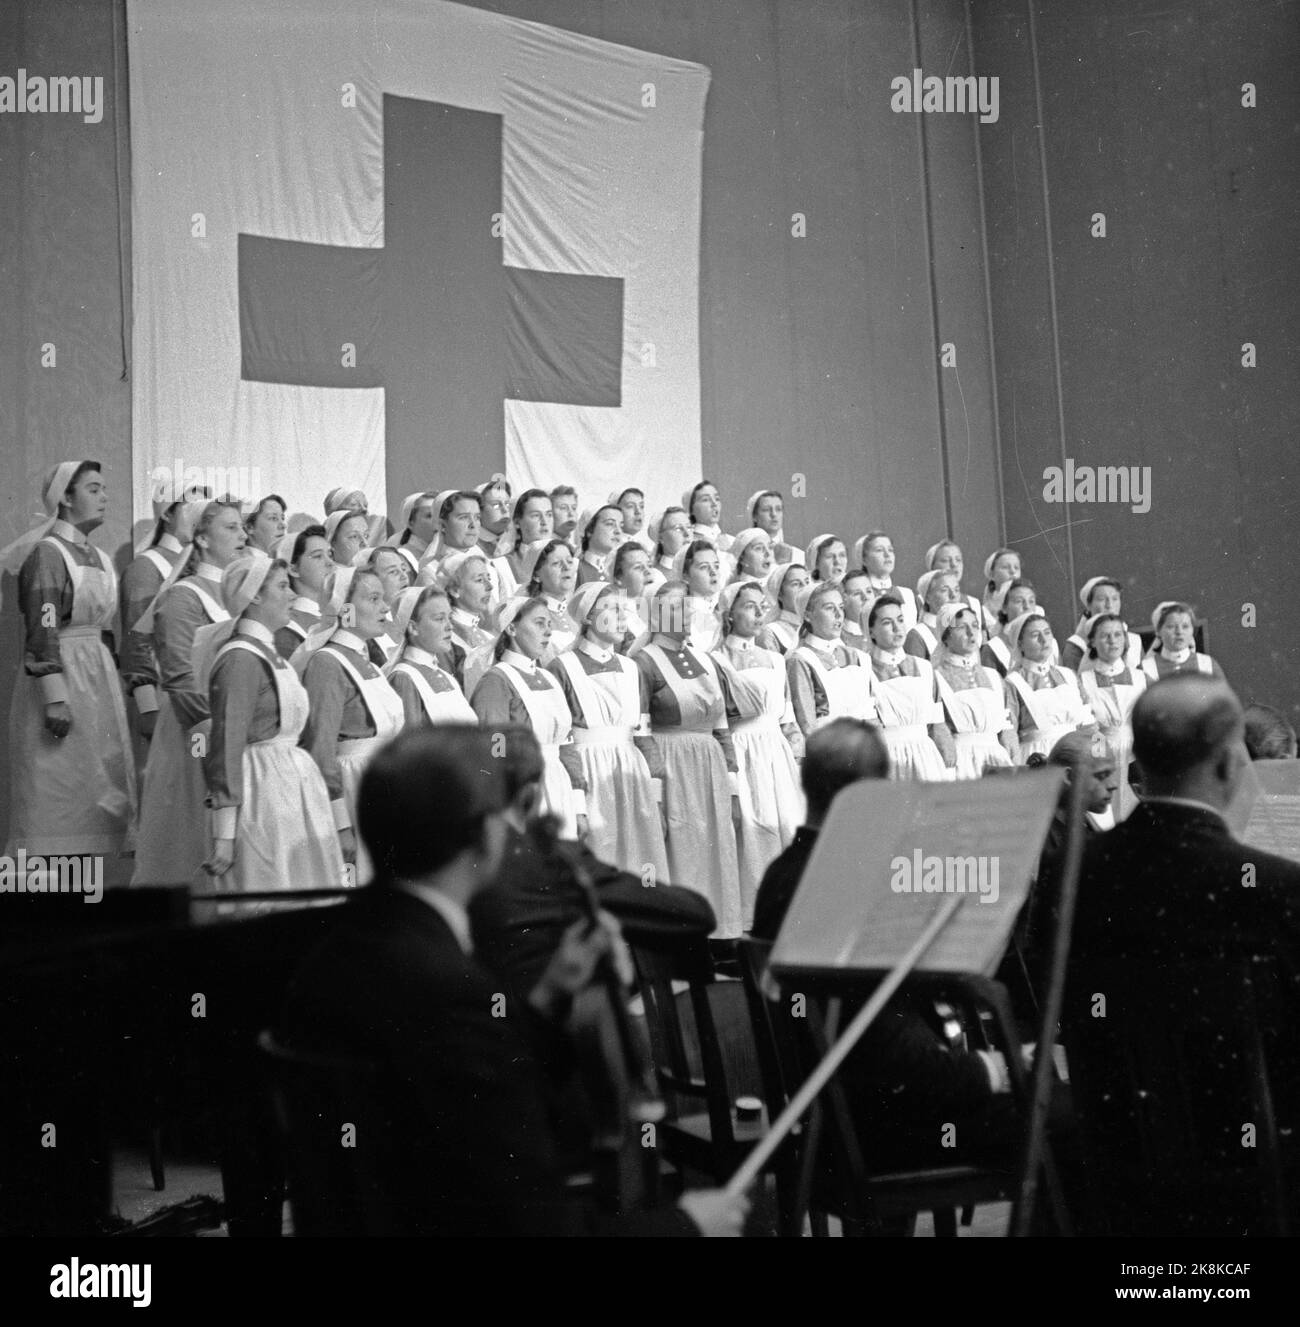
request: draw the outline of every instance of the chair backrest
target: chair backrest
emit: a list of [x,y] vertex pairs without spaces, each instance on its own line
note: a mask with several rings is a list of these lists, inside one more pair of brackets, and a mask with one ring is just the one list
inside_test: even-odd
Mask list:
[[278,1131],[284,1150],[294,1231],[296,1236],[389,1235],[408,1233],[401,1218],[400,1182],[401,1160],[392,1150],[396,1131],[384,1099],[380,1066],[363,1058],[321,1054],[282,1044],[270,1030],[261,1032],[257,1044],[267,1074]]
[[[687,1113],[687,1103],[705,1107],[709,1119],[710,1135],[715,1145],[733,1146],[735,1139],[731,1095],[718,1031],[708,992],[715,978],[705,937],[676,942],[670,951],[639,944],[631,944],[644,1006],[656,1076],[672,1117]],[[693,1028],[683,1021],[683,1008],[674,989],[674,982],[687,984]],[[694,1071],[688,1051],[693,1044],[699,1048],[700,1072]]]
[[1278,999],[1276,977],[1271,962],[1207,955],[1173,966],[1130,955],[1075,964],[1063,1017],[1063,1037],[1085,1146],[1092,1224],[1112,1233],[1188,1234],[1284,1232],[1285,1221],[1272,1086],[1261,1028],[1273,1026]]

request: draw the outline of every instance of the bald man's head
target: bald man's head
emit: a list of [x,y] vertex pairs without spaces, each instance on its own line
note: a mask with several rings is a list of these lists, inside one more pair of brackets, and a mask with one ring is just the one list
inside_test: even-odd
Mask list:
[[1213,789],[1221,795],[1208,799],[1219,805],[1229,801],[1241,768],[1247,759],[1243,743],[1243,710],[1236,696],[1225,682],[1197,674],[1178,674],[1154,684],[1139,697],[1132,714],[1133,752],[1143,774],[1143,789],[1149,795],[1178,795],[1204,797]]

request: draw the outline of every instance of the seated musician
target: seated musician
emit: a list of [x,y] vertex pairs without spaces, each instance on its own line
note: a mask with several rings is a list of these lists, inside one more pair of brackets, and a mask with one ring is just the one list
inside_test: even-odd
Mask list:
[[506,783],[489,735],[469,727],[407,729],[377,754],[363,776],[358,799],[359,827],[377,869],[374,883],[344,905],[338,924],[295,973],[278,1034],[292,1048],[363,1056],[377,1063],[400,1164],[391,1167],[388,1197],[409,1233],[429,1235],[587,1234],[738,1234],[748,1205],[716,1191],[688,1191],[676,1205],[610,1220],[565,1195],[546,1109],[541,1063],[547,1043],[561,1037],[567,1006],[613,944],[610,930],[581,921],[564,931],[559,946],[525,1001],[513,1000],[474,955],[466,907],[500,867],[505,839]]
[[[875,1171],[939,1164],[963,1164],[1003,1153],[1015,1139],[1019,1124],[1009,1096],[1010,1083],[1005,1060],[997,1051],[968,1050],[940,1033],[934,1004],[904,986],[890,1001],[850,1055],[841,1073],[864,1146],[867,1166]],[[860,720],[840,717],[809,735],[801,776],[808,807],[806,824],[799,828],[791,845],[771,863],[758,890],[753,935],[775,940],[836,794],[856,780],[888,777],[888,754],[876,728]],[[955,1146],[945,1146],[945,1125],[956,1125]]]

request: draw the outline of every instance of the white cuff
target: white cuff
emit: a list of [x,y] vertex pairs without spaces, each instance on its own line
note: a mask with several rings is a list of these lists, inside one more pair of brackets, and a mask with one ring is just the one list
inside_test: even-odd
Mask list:
[[211,814],[211,831],[213,839],[232,839],[236,837],[239,809],[238,805],[230,805],[212,809]]
[[68,692],[65,678],[62,672],[41,675],[37,680],[42,695],[44,704],[48,705],[68,701]]
[[995,1094],[1004,1094],[1010,1091],[1010,1078],[1004,1057],[998,1052],[982,1050],[976,1052],[984,1063],[988,1077],[991,1091]]
[[136,688],[132,694],[138,713],[142,715],[157,712],[159,708],[156,687],[152,684],[146,684]]
[[738,773],[729,771],[727,776],[729,789],[732,796],[740,796],[740,785]]
[[352,824],[345,799],[341,798],[330,802],[334,824],[337,831],[348,830],[352,828]]
[[574,788],[572,791],[574,815],[586,815],[588,810],[587,803],[587,794],[585,790]]
[[651,778],[651,785],[653,796],[656,804],[662,805],[664,798],[664,783],[662,778]]

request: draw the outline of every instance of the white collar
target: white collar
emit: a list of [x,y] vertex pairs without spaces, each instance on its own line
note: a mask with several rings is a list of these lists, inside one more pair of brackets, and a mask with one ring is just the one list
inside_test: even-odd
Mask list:
[[809,645],[819,653],[833,654],[836,647],[843,644],[842,638],[828,639],[810,633],[805,639],[805,643]]
[[882,591],[887,591],[894,588],[892,578],[888,576],[882,578],[878,578],[868,573],[869,584],[875,589]]
[[183,546],[175,536],[168,532],[164,532],[157,541],[155,547],[171,552],[179,554],[183,551]]
[[201,561],[196,568],[193,574],[196,578],[220,584],[224,570],[209,562]]
[[262,623],[242,616],[237,623],[237,634],[250,637],[274,649],[274,637],[272,632]]
[[862,627],[859,623],[854,623],[846,618],[843,625],[842,634],[854,635],[860,638],[865,638],[865,634]]
[[967,655],[959,655],[946,649],[944,659],[966,669],[973,669],[979,662],[979,655],[978,650],[974,651]]
[[318,618],[322,617],[321,608],[318,602],[306,596],[297,596],[291,604],[291,610],[297,610],[309,616]]
[[75,526],[68,522],[61,519],[56,519],[51,527],[51,533],[55,534],[74,545],[85,547],[89,542],[86,535]]
[[538,669],[537,661],[528,657],[513,649],[506,649],[502,654],[500,662],[509,664],[522,672],[530,674],[535,673]]
[[402,882],[396,887],[426,904],[439,914],[448,926],[462,951],[467,956],[473,953],[472,935],[468,916],[464,908],[445,893],[435,887],[406,882]]
[[753,638],[742,638],[732,634],[728,634],[725,639],[725,644],[727,648],[741,652],[749,651],[754,648],[754,642]]
[[1050,659],[1044,661],[1032,662],[1021,656],[1019,666],[1028,677],[1047,677],[1050,673],[1053,666]]
[[403,660],[411,663],[425,666],[437,671],[442,671],[433,655],[418,646],[407,644],[402,654]]
[[1122,656],[1108,665],[1097,658],[1092,661],[1092,670],[1101,676],[1112,678],[1117,677],[1127,669],[1126,659]]
[[595,552],[594,550],[588,549],[581,554],[581,561],[603,572],[606,570],[609,555],[602,555]]
[[1194,652],[1194,646],[1189,646],[1177,654],[1166,650],[1162,645],[1160,652],[1161,656],[1168,662],[1175,665],[1179,665],[1187,661]]
[[334,642],[356,652],[364,657],[368,657],[367,643],[353,633],[339,626],[332,633],[330,639]]
[[577,645],[578,650],[600,663],[607,663],[614,655],[614,650],[610,647],[599,645],[584,635],[579,641]]
[[544,595],[543,600],[552,612],[562,614],[566,612],[566,605],[565,600],[554,598],[548,595]]
[[798,626],[801,621],[800,617],[795,611],[791,610],[781,609],[775,620],[788,622]]
[[451,609],[451,618],[454,623],[472,628],[477,628],[480,622],[480,617],[457,606]]
[[882,647],[873,644],[871,648],[872,658],[879,662],[897,668],[901,667],[905,654],[903,647],[899,646],[892,650],[887,650]]

